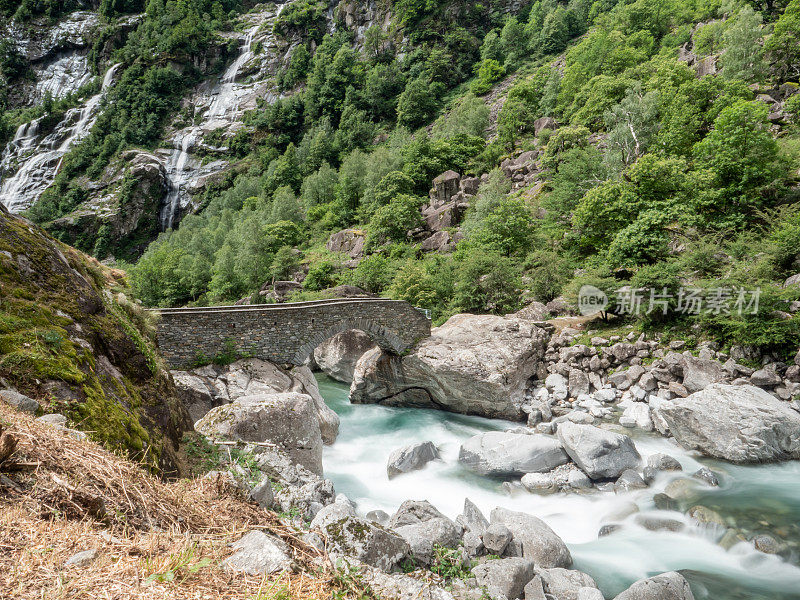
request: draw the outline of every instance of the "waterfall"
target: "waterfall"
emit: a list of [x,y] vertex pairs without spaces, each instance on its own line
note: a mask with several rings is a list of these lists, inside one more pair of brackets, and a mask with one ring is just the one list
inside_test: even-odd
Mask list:
[[174,138],[175,147],[166,166],[166,170],[169,181],[169,189],[160,214],[160,221],[162,230],[172,229],[176,216],[180,214],[182,196],[185,191],[185,185],[191,181],[191,172],[185,169],[190,158],[189,152],[200,134],[196,128],[192,128],[187,131],[181,132]]
[[[182,212],[189,204],[191,199],[187,189],[203,175],[217,171],[226,166],[222,160],[202,166],[192,155],[193,150],[202,140],[204,134],[217,129],[228,129],[236,124],[241,115],[243,101],[256,92],[258,83],[242,83],[238,81],[243,68],[255,58],[253,47],[254,38],[262,28],[271,36],[272,22],[278,16],[285,5],[280,4],[274,13],[252,25],[240,39],[239,54],[220,77],[217,83],[210,92],[199,92],[193,99],[193,104],[198,107],[198,114],[202,115],[200,123],[175,131],[170,140],[171,149],[166,157],[165,167],[169,183],[167,193],[162,204],[159,217],[162,230],[173,228],[179,220]],[[271,100],[278,96],[259,90],[261,96]]]
[[63,119],[52,132],[41,140],[38,139],[38,120],[19,127],[14,139],[5,150],[0,165],[0,174],[13,168],[13,164],[23,161],[21,166],[13,176],[2,180],[0,187],[0,200],[12,214],[24,211],[35,203],[47,187],[51,185],[61,166],[63,158],[72,146],[87,136],[95,122],[99,106],[120,65],[113,66],[106,72],[100,92],[88,100],[84,107],[68,110]]

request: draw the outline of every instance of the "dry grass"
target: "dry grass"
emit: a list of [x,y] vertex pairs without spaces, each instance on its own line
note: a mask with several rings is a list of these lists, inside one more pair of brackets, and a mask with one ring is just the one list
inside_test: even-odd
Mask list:
[[[330,572],[318,572],[321,554],[297,538],[295,530],[272,513],[265,511],[212,480],[189,480],[167,483],[150,476],[136,465],[89,442],[75,440],[65,432],[37,422],[0,403],[0,422],[19,439],[16,453],[0,466],[0,598],[19,599],[223,599],[289,600],[295,598],[330,598],[334,579]],[[296,565],[295,571],[269,577],[250,577],[218,567],[231,552],[228,545],[251,529],[262,529],[284,539]],[[99,556],[89,567],[65,567],[65,561],[75,553],[97,547]]]

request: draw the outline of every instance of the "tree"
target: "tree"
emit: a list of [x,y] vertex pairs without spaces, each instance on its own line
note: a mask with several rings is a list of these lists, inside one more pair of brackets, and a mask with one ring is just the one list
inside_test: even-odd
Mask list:
[[505,197],[482,220],[473,230],[469,240],[481,246],[488,248],[505,256],[509,256],[516,253],[529,250],[533,241],[533,219],[529,209],[522,199]]
[[281,186],[274,192],[271,208],[270,217],[270,221],[274,223],[281,221],[289,221],[297,223],[303,223],[304,217],[302,207],[292,189],[288,186]]
[[516,18],[512,16],[507,19],[500,33],[500,42],[505,59],[504,64],[508,67],[512,67],[527,53],[528,43],[528,38],[526,34],[524,25],[520,23]]
[[501,79],[505,76],[505,69],[499,62],[493,59],[484,59],[478,66],[477,71],[478,79],[474,81],[471,87],[471,91],[477,95],[481,95],[485,94],[491,90],[492,84]]
[[319,169],[314,173],[305,178],[301,187],[301,192],[302,204],[306,211],[315,206],[332,202],[335,198],[336,188],[338,181],[338,175],[336,170],[329,166],[328,162],[323,162]]
[[505,56],[502,43],[499,35],[496,29],[492,29],[485,36],[480,49],[480,56],[483,61],[488,59],[495,60],[499,63],[505,62]]
[[744,216],[763,204],[762,189],[774,182],[780,171],[777,143],[769,131],[768,110],[764,103],[740,101],[723,110],[714,122],[714,129],[694,147],[694,154],[699,170],[707,174],[699,176],[708,182],[695,197],[696,214],[704,216],[707,223],[719,227],[741,225]]
[[748,82],[758,81],[764,76],[765,66],[763,58],[763,48],[760,42],[762,35],[762,19],[760,14],[755,12],[749,5],[745,5],[739,12],[733,25],[723,35],[725,51],[722,57],[722,75],[729,79],[739,79]]
[[420,77],[408,82],[398,101],[397,112],[398,124],[412,128],[416,128],[432,120],[439,108],[439,103],[435,88],[425,79]]
[[459,312],[468,312],[504,314],[518,309],[521,299],[521,283],[519,270],[508,257],[488,251],[484,248],[476,248],[463,257],[459,265],[453,300],[454,309]]
[[545,19],[539,37],[538,48],[542,54],[554,54],[560,52],[565,49],[570,38],[570,27],[568,13],[560,4],[556,9],[548,14]]
[[389,241],[400,242],[406,242],[408,231],[420,226],[422,222],[420,207],[424,200],[420,198],[406,194],[402,194],[392,199],[389,203],[376,210],[370,221],[369,230],[365,244],[368,252]]
[[639,213],[639,200],[632,186],[626,182],[613,180],[605,182],[586,193],[579,203],[573,215],[573,225],[580,235],[580,244],[585,250],[594,251],[607,246],[619,230],[626,226]]
[[775,25],[773,33],[766,41],[765,50],[774,73],[780,81],[796,81],[800,76],[800,0],[792,0]]
[[647,151],[659,127],[658,116],[658,93],[654,91],[644,93],[638,83],[627,91],[625,98],[618,104],[604,113],[604,117],[608,131],[608,140],[611,151],[617,153],[624,165],[628,165],[634,162]]

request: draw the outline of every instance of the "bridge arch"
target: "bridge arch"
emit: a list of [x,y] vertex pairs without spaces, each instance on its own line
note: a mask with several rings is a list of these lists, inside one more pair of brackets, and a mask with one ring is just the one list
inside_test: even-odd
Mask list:
[[358,298],[267,305],[174,309],[161,309],[158,327],[158,342],[161,351],[172,368],[182,368],[191,364],[200,356],[211,358],[233,347],[239,354],[268,360],[278,364],[302,365],[314,349],[323,342],[341,332],[354,329],[362,330],[382,348],[391,353],[400,354],[430,334],[430,320],[421,312],[406,302],[375,298]]
[[325,330],[315,333],[306,343],[299,347],[291,362],[293,364],[303,364],[311,354],[319,345],[340,333],[352,330],[359,330],[365,333],[379,346],[384,350],[396,354],[402,354],[409,346],[401,339],[397,333],[370,319],[355,318],[343,320]]

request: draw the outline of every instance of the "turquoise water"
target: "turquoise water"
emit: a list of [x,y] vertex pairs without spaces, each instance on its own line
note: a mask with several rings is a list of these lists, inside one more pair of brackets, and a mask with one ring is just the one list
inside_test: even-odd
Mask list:
[[[342,419],[337,442],[324,450],[325,476],[332,480],[338,490],[357,502],[360,513],[379,508],[391,514],[405,499],[428,500],[452,519],[461,512],[465,498],[470,498],[488,515],[495,506],[532,513],[546,521],[568,544],[577,568],[592,575],[609,599],[640,578],[671,570],[681,570],[690,582],[697,599],[722,600],[800,600],[800,569],[797,562],[800,537],[800,462],[743,467],[698,458],[659,436],[643,434],[634,440],[643,458],[660,451],[675,456],[689,473],[706,464],[722,476],[720,488],[698,488],[682,509],[700,504],[719,512],[728,524],[752,533],[769,533],[786,543],[787,550],[777,557],[756,552],[749,543],[741,543],[726,551],[715,543],[720,532],[694,525],[681,512],[656,510],[651,499],[675,476],[664,475],[649,489],[623,494],[604,493],[542,496],[522,492],[510,495],[502,490],[502,481],[476,476],[457,465],[458,446],[470,436],[486,431],[503,429],[517,424],[430,410],[349,404],[347,386],[318,373],[319,388],[327,403]],[[431,440],[440,448],[443,460],[428,464],[425,469],[389,480],[385,469],[390,452],[409,443]],[[652,532],[636,524],[641,515],[666,517],[686,523],[682,532]],[[606,517],[633,501],[640,512],[622,520],[622,529],[598,539],[597,535]]]

